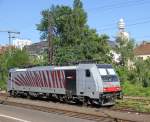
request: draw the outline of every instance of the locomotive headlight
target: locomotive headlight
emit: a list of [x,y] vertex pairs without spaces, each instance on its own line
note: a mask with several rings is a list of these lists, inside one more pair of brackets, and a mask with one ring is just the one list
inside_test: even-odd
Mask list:
[[108,89],[104,88],[103,87],[103,91],[106,91]]
[[117,90],[121,90],[121,88],[119,87],[116,88]]

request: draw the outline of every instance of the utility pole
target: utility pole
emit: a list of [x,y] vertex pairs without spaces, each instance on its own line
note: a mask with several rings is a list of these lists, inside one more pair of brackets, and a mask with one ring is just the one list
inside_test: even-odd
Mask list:
[[18,32],[7,30],[0,30],[0,32],[7,32],[8,33],[9,45],[10,47],[11,43],[11,39],[14,38],[11,34],[20,34],[20,32]]
[[48,35],[47,39],[48,43],[48,63],[52,65],[53,63],[53,49],[52,36],[52,25],[51,27],[52,19],[50,14],[48,10]]

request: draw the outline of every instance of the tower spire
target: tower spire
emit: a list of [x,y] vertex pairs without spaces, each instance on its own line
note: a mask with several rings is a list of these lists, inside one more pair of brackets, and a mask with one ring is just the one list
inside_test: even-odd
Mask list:
[[123,18],[121,18],[118,23],[118,28],[119,32],[118,33],[118,37],[120,37],[128,40],[129,39],[129,35],[128,32],[125,31],[125,23]]
[[125,23],[123,18],[121,18],[118,23],[118,28],[120,32],[124,32],[125,30]]

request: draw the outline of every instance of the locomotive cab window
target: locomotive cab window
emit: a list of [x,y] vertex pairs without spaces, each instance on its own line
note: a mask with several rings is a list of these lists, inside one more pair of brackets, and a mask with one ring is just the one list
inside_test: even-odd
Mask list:
[[86,76],[86,77],[90,77],[91,75],[90,70],[88,69],[85,70]]
[[11,71],[9,74],[9,79],[11,79]]

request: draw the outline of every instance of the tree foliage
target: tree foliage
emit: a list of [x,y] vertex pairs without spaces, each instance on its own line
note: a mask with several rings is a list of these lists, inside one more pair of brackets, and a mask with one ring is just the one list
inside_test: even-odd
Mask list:
[[8,74],[8,70],[11,68],[21,67],[31,64],[29,55],[27,53],[25,50],[15,49],[13,49],[9,50],[11,49],[8,50],[1,55],[0,56],[0,88],[4,88],[6,87],[5,83],[6,84]]
[[120,61],[120,65],[115,67],[117,67],[117,70],[120,77],[120,80],[125,82],[129,81],[129,83],[138,85],[144,87],[149,87],[150,85],[150,70],[149,72],[150,66],[150,59],[144,60],[140,58],[134,57],[134,40],[130,39],[131,40],[127,40],[123,38],[117,38],[116,41],[117,42],[116,51],[118,51],[121,55]]
[[72,62],[82,60],[100,60],[100,62],[104,62],[106,63],[111,62],[111,56],[109,55],[110,49],[108,45],[108,41],[109,37],[105,35],[103,35],[99,36],[94,29],[90,29],[88,25],[87,24],[87,15],[83,8],[83,4],[82,4],[81,0],[74,0],[73,7],[65,6],[64,5],[60,6],[52,6],[50,10],[48,9],[42,11],[42,18],[40,24],[37,25],[37,29],[41,32],[41,38],[47,38],[48,26],[48,15],[49,17],[52,31],[51,31],[54,48],[54,64],[61,64],[61,65],[67,62]]
[[132,39],[130,39],[118,37],[117,36],[116,41],[117,44],[115,49],[117,53],[118,52],[120,54],[121,54],[120,60],[120,64],[123,66],[128,66],[129,61],[133,60],[134,58],[134,50],[133,52],[134,48],[135,44],[134,45],[134,40]]
[[150,67],[150,59],[144,60],[143,60],[139,58],[138,57],[135,61],[134,67],[135,66],[130,72],[129,76],[129,80],[134,83],[140,84],[141,86],[146,87],[150,86],[150,69],[149,71]]

